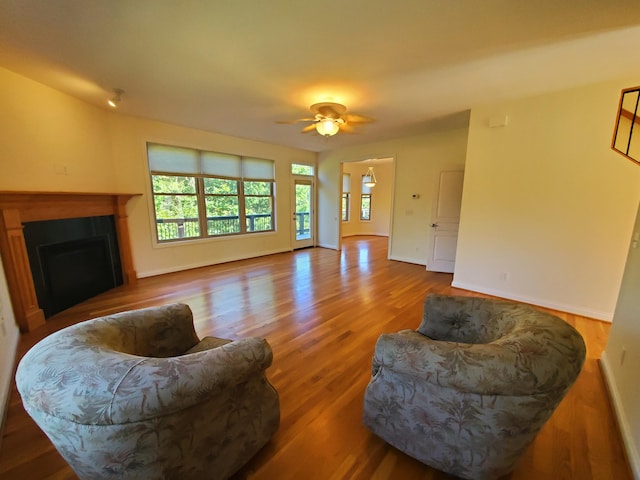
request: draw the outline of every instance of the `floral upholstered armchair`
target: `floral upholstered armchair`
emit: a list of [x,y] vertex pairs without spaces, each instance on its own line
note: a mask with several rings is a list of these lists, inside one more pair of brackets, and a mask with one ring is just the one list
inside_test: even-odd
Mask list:
[[497,478],[508,473],[558,405],[578,376],[585,359],[585,345],[580,334],[560,318],[525,305],[493,299],[432,295],[425,300],[423,320],[417,331],[409,330],[381,335],[375,347],[372,377],[365,393],[363,421],[368,428],[391,445],[426,464],[459,477],[476,480]]
[[91,480],[102,479],[225,479],[232,475],[265,445],[278,428],[280,415],[278,394],[265,377],[265,371],[272,361],[272,352],[265,339],[251,338],[233,341],[209,337],[199,340],[194,329],[191,310],[184,304],[173,304],[117,314],[91,320],[71,326],[49,336],[33,347],[22,359],[17,370],[16,381],[25,408],[81,479]]

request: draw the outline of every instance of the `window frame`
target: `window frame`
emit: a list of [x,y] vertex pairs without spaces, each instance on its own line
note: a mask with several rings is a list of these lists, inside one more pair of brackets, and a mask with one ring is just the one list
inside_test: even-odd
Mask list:
[[341,218],[342,222],[350,222],[351,210],[350,206],[351,200],[351,193],[345,191],[342,195],[342,201],[344,208],[341,208]]
[[[372,197],[371,193],[362,193],[361,195],[360,208],[360,220],[363,221],[371,221],[372,200],[371,197]],[[363,212],[364,208],[363,209],[364,199],[368,197],[369,205],[368,212],[368,216],[366,217],[363,216]]]
[[[276,228],[275,172],[272,179],[240,177],[197,173],[153,170],[148,154],[149,179],[151,186],[151,204],[155,226],[155,237],[158,244],[163,244],[208,239],[275,232]],[[158,218],[158,211],[156,207],[156,199],[159,195],[166,196],[195,196],[199,231],[197,236],[162,238],[159,226],[164,222]],[[237,215],[239,227],[237,231],[209,234],[209,216],[207,210],[207,198],[233,197],[237,198]],[[269,229],[249,230],[247,223],[247,198],[269,198],[269,203],[271,223]],[[195,193],[174,193],[156,192],[154,188],[154,180],[156,176],[180,177],[193,179],[195,186]],[[234,181],[236,193],[206,193],[205,182],[207,178]],[[256,182],[268,184],[269,188],[269,194],[245,194],[245,182]],[[218,153],[184,147],[175,147],[193,152],[199,157],[204,153]],[[257,158],[248,158],[249,162],[259,160],[266,162],[270,162],[275,170],[275,161]],[[163,144],[148,142],[146,146],[171,147]],[[237,156],[240,166],[240,171],[244,172],[242,163],[245,157]],[[181,220],[179,219],[165,219],[169,220]]]

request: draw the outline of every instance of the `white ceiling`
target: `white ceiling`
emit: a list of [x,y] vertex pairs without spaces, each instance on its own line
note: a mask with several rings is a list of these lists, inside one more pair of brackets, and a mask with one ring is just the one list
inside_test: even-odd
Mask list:
[[[463,113],[474,105],[546,92],[616,78],[637,78],[640,85],[640,0],[629,0],[141,0],[0,0],[0,66],[104,108],[115,86],[126,90],[118,112],[251,139],[318,151],[422,132],[445,125],[463,125],[469,117]],[[346,104],[349,112],[374,117],[377,122],[360,127],[355,135],[341,133],[329,139],[299,132],[305,124],[283,125],[274,122],[309,116],[309,105],[326,100]]]

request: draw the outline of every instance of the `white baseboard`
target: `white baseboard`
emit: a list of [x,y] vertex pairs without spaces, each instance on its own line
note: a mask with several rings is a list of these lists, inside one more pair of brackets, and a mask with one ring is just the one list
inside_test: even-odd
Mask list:
[[292,249],[277,249],[269,251],[263,251],[249,256],[243,255],[233,256],[215,259],[215,260],[204,261],[162,269],[142,271],[137,273],[137,278],[142,278],[155,276],[170,273],[204,267],[241,260],[281,253],[290,252]]
[[599,361],[610,398],[614,408],[614,413],[617,419],[618,426],[619,426],[627,456],[635,480],[640,480],[640,458],[633,438],[632,431],[627,419],[618,391],[614,377],[612,373],[606,351],[602,353],[600,361]]
[[580,306],[551,302],[545,299],[531,297],[524,295],[515,294],[511,292],[488,288],[482,286],[456,281],[455,278],[451,285],[454,287],[516,301],[522,302],[552,309],[558,311],[571,313],[591,318],[611,322],[613,317],[613,312],[605,312],[587,309]]
[[401,261],[402,262],[408,263],[425,266],[426,268],[426,263],[423,261],[413,258],[394,255],[390,255],[392,256],[389,256],[389,260]]
[[330,249],[334,250],[338,250],[338,246],[334,244],[332,244],[318,243],[318,247]]

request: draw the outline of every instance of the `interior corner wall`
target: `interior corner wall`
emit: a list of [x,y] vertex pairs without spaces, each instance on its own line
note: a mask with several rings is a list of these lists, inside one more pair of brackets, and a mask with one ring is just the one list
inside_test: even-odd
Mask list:
[[[391,259],[426,265],[428,257],[428,246],[432,230],[430,226],[440,170],[464,170],[467,135],[466,127],[447,130],[434,131],[414,136],[337,149],[320,153],[318,164],[319,180],[318,197],[318,210],[320,245],[330,248],[339,248],[340,193],[340,164],[344,162],[362,161],[371,158],[394,157],[395,166],[389,255]],[[412,194],[418,194],[420,198],[413,198]]]
[[[471,113],[460,227],[453,285],[467,289],[605,320],[611,320],[621,282],[629,239],[640,194],[640,168],[610,149],[620,90],[635,83],[621,80],[557,92],[550,94],[473,108]],[[499,125],[506,116],[507,125],[491,127],[491,123]]]
[[111,192],[115,189],[115,173],[112,161],[111,143],[107,120],[111,113],[0,67],[0,122],[0,160],[2,164],[2,173],[0,177],[0,190],[28,191]]
[[6,280],[1,257],[0,260],[0,427],[2,424],[4,415],[9,397],[10,389],[13,373],[16,350],[19,338],[19,332],[12,309]]
[[[138,277],[144,277],[258,256],[292,250],[292,238],[291,163],[316,164],[316,153],[262,142],[248,140],[156,121],[115,114],[109,120],[113,149],[113,161],[117,174],[118,191],[143,194],[129,201],[127,208],[134,261]],[[269,159],[275,161],[276,187],[276,227],[275,232],[194,240],[187,242],[158,244],[155,240],[155,220],[151,199],[151,189],[146,148],[146,142],[151,142]]]
[[640,479],[640,403],[638,399],[640,392],[638,385],[638,372],[640,368],[640,290],[640,207],[636,219],[622,282],[606,347],[602,359],[603,368],[624,441],[630,463],[636,479]]
[[350,217],[348,221],[342,223],[342,236],[369,235],[388,236],[390,231],[390,221],[394,175],[394,166],[392,161],[372,164],[377,180],[376,186],[371,189],[371,197],[370,220],[360,220],[360,214],[362,187],[362,177],[366,172],[369,165],[365,163],[343,163],[343,173],[351,174],[351,192]]

